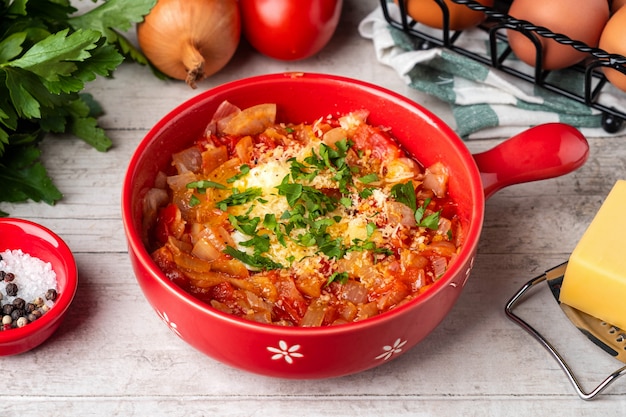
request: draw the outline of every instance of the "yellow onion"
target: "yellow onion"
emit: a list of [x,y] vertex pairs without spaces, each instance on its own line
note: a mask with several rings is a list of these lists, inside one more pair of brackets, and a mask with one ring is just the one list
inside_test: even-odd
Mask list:
[[197,82],[216,73],[230,61],[238,46],[241,33],[241,23],[239,9],[237,0],[159,0],[141,24],[136,25],[139,46],[150,62],[160,71],[173,78],[186,81],[189,86],[195,88]]

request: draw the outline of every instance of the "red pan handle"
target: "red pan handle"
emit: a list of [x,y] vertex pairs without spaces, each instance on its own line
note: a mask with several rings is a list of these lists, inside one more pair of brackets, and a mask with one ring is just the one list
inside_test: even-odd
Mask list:
[[571,172],[582,166],[587,160],[589,153],[589,146],[586,139],[579,130],[569,125],[561,123],[547,123],[528,129],[487,151],[473,155],[481,175],[485,197],[488,198],[503,187],[515,184],[557,177]]

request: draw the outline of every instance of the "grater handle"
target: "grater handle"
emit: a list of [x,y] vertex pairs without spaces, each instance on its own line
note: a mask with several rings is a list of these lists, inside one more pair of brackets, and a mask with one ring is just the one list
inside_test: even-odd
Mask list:
[[552,355],[566,375],[579,397],[584,400],[593,400],[617,379],[626,373],[626,365],[612,373],[590,392],[586,392],[573,372],[570,367],[561,355],[548,340],[544,337],[535,329],[520,317],[513,312],[514,307],[524,294],[536,285],[547,279],[547,274],[545,273],[528,281],[506,304],[505,311],[507,317],[517,324],[535,339]]

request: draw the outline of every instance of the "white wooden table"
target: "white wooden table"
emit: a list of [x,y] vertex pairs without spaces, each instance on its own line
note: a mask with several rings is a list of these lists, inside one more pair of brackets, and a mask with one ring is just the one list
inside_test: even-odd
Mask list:
[[[101,154],[73,137],[47,137],[42,146],[46,165],[65,198],[54,207],[32,203],[0,206],[12,216],[36,221],[59,233],[73,249],[80,272],[80,286],[66,321],[53,337],[35,350],[18,356],[0,358],[0,416],[79,416],[91,415],[150,416],[399,416],[568,416],[623,415],[626,411],[626,379],[618,381],[594,402],[579,400],[560,368],[540,345],[505,317],[505,303],[525,281],[566,260],[617,178],[626,178],[626,137],[589,138],[591,153],[587,164],[576,172],[557,179],[511,187],[497,193],[487,203],[485,224],[473,273],[456,307],[429,337],[399,359],[361,374],[329,380],[297,381],[266,378],[227,367],[199,353],[168,330],[143,297],[131,271],[120,215],[120,193],[127,162],[137,144],[157,120],[183,101],[212,86],[251,75],[287,71],[311,71],[338,74],[374,82],[415,99],[447,121],[452,122],[448,107],[407,87],[393,71],[377,63],[371,43],[357,35],[357,23],[378,5],[377,0],[346,0],[340,28],[329,46],[320,55],[302,62],[278,62],[262,56],[243,44],[235,59],[225,69],[193,90],[181,82],[156,80],[145,67],[122,65],[112,79],[99,79],[88,87],[107,112],[99,121],[115,142],[112,150]],[[561,346],[588,390],[622,364],[592,345],[567,321],[546,289],[520,306],[518,312]],[[495,146],[496,140],[468,142],[472,153]]]

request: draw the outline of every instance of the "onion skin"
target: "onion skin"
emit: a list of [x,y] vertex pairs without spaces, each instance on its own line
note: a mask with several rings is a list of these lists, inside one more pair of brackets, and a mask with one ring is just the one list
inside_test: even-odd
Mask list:
[[241,20],[237,0],[158,0],[157,4],[137,27],[137,36],[139,45],[145,55],[154,66],[169,77],[185,81],[191,88],[196,88],[196,83],[212,75],[222,69],[230,60],[238,47],[241,35]]

